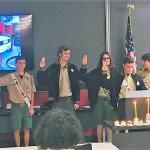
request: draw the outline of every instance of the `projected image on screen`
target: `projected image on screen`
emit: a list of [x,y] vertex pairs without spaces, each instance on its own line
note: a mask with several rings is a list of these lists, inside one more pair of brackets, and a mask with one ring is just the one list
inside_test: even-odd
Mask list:
[[28,62],[27,62],[29,66],[29,70],[32,69],[33,69],[33,63],[34,65],[33,59],[32,40],[32,15],[23,15],[19,16],[15,15],[16,16],[0,16],[0,70],[16,70],[15,60],[17,56],[21,56],[22,55],[26,57],[27,57]]

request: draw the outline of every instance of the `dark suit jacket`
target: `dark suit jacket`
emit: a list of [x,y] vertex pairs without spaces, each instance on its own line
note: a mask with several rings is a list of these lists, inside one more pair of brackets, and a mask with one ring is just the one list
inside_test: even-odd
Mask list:
[[101,70],[98,68],[97,68],[93,70],[89,73],[87,73],[87,69],[82,67],[80,70],[80,79],[81,79],[85,82],[86,82],[88,90],[89,98],[91,105],[92,106],[96,105],[97,101],[98,94],[100,87],[102,87],[110,90],[110,94],[111,104],[115,109],[117,106],[117,101],[118,97],[117,97],[118,92],[119,82],[116,81],[118,81],[118,77],[120,77],[119,73],[114,69],[111,70],[110,75],[110,79],[107,79],[107,76],[102,74]]
[[[146,90],[147,88],[145,86],[141,77],[136,74],[132,74],[131,76],[132,76],[132,78],[134,82],[136,87],[136,90]],[[121,89],[121,85],[125,77],[124,75],[120,75],[120,77],[118,78],[118,83],[119,83],[118,92],[120,92],[120,89]],[[119,93],[118,93],[119,94]]]
[[[37,80],[38,82],[47,84],[48,88],[49,97],[53,97],[54,99],[58,99],[59,95],[59,81],[60,71],[60,67],[59,63],[55,63],[50,66],[44,71],[39,71],[37,74]],[[68,63],[68,73],[70,81],[71,86],[71,90],[72,94],[73,102],[77,102],[75,101],[79,100],[80,93],[79,84],[79,72],[76,66],[70,63]]]

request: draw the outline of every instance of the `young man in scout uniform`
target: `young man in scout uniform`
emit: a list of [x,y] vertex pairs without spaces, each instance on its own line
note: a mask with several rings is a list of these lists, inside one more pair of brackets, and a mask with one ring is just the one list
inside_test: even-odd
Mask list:
[[140,58],[143,60],[143,68],[139,70],[138,74],[140,75],[143,80],[144,83],[147,89],[150,89],[150,53],[147,53],[143,54],[144,55]]
[[123,64],[123,74],[118,78],[118,82],[120,82],[120,84],[118,88],[119,90],[117,91],[120,91],[119,94],[118,106],[119,118],[120,120],[124,120],[125,118],[125,97],[126,91],[133,91],[142,90],[146,90],[146,88],[142,80],[142,78],[135,73],[134,72],[134,59],[132,57],[126,56],[128,57],[125,57]]
[[45,70],[45,57],[42,58],[39,65],[40,69],[40,70],[37,75],[37,81],[41,83],[46,83],[47,87],[48,87],[49,99],[50,100],[54,102],[52,107],[62,108],[66,110],[70,111],[74,113],[74,109],[80,108],[79,107],[79,98],[80,94],[79,81],[79,72],[76,66],[73,64],[69,62],[71,54],[71,50],[68,48],[64,46],[60,46],[57,53],[58,57],[58,61],[51,65]]
[[21,125],[23,125],[24,133],[24,140],[25,146],[29,146],[30,131],[29,131],[32,126],[32,117],[33,113],[34,93],[36,91],[34,82],[33,77],[33,76],[26,72],[25,69],[26,65],[26,61],[24,57],[20,56],[16,58],[16,65],[17,69],[14,73],[10,73],[0,78],[0,84],[1,86],[6,85],[9,93],[9,98],[12,104],[11,111],[11,122],[12,128],[14,131],[14,137],[16,145],[18,148],[20,145],[20,133]]

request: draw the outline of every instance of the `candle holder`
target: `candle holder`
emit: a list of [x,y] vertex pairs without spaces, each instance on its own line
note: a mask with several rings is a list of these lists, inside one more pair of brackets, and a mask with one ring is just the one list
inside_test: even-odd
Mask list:
[[117,119],[114,123],[115,126],[120,126],[120,124],[118,120]]
[[126,126],[126,121],[121,121],[120,125],[123,127],[124,126]]
[[139,124],[138,122],[139,126],[143,126],[143,120],[139,120]]
[[150,120],[145,120],[145,122],[148,126],[150,124]]
[[127,126],[133,126],[132,121],[130,120],[127,121]]
[[136,117],[135,119],[134,117],[133,124],[134,125],[138,125],[139,121],[140,120]]
[[150,113],[147,113],[146,116],[146,120],[150,120]]

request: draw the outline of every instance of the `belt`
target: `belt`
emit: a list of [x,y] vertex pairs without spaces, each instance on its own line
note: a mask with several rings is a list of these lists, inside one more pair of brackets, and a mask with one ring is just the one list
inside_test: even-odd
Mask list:
[[58,97],[61,98],[72,98],[72,96],[65,96],[63,97]]
[[72,99],[72,96],[67,96],[69,97],[60,97],[56,100],[61,101],[67,101]]
[[26,105],[26,103],[12,103],[12,105],[21,107],[25,107]]

